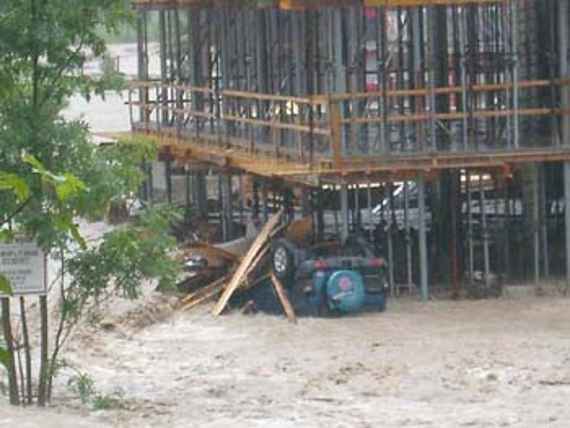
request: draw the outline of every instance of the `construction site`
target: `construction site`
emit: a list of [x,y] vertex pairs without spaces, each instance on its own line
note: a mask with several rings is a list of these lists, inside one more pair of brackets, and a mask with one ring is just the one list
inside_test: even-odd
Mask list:
[[[177,201],[220,224],[220,242],[242,237],[248,219],[265,221],[282,207],[286,221],[311,216],[311,240],[317,243],[333,235],[342,241],[357,233],[375,242],[388,264],[391,295],[403,288],[427,300],[432,289],[444,289],[459,297],[468,284],[517,283],[538,284],[545,279],[565,280],[570,272],[570,212],[564,210],[564,201],[570,198],[568,35],[569,6],[566,1],[506,0],[338,0],[226,1],[190,0],[137,0],[138,79],[131,84],[128,97],[131,132],[159,142],[161,164],[149,169],[149,179],[141,194],[146,199]],[[158,22],[158,44],[149,40],[149,22]],[[152,73],[149,64],[159,61],[159,73]]]
[[[92,2],[11,2],[17,12],[40,5],[46,18],[57,18],[46,33],[72,46],[65,29],[75,30],[81,13],[102,13],[104,26],[110,3],[132,9],[125,33],[108,40],[105,54],[87,52],[75,72],[87,81],[105,81],[110,68],[119,81],[100,98],[74,92],[58,119],[85,133],[85,153],[104,154],[83,173],[88,183],[107,182],[114,193],[120,180],[134,180],[128,191],[99,204],[99,187],[84,186],[77,204],[101,205],[102,216],[68,218],[82,239],[44,258],[45,295],[2,308],[5,344],[14,343],[11,378],[0,369],[0,428],[123,427],[278,428],[465,427],[568,428],[570,417],[570,209],[570,13],[569,0],[129,0],[114,0],[68,16],[64,9]],[[46,372],[55,398],[44,407],[35,406],[36,378],[39,391]],[[89,305],[81,307],[81,319],[68,307],[74,291],[86,289]],[[61,152],[83,147],[59,132],[53,146]],[[15,14],[0,16],[0,25],[16,18],[10,30],[27,20]],[[74,286],[73,266],[86,254],[78,274],[86,281]],[[66,179],[68,169],[48,171],[50,182]],[[122,162],[128,160],[117,173],[98,173],[106,165]],[[153,213],[151,228],[143,228],[145,211]],[[39,194],[59,193],[40,181]],[[104,273],[116,263],[121,268],[115,276]],[[39,218],[35,205],[28,206],[30,219]],[[15,61],[14,76],[26,69]],[[7,148],[21,141],[5,138]],[[13,406],[13,395],[26,405]],[[97,251],[110,242],[109,253]]]

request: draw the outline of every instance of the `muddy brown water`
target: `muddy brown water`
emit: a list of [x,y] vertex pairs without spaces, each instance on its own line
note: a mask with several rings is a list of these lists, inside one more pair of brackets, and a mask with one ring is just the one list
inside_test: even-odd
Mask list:
[[127,409],[94,412],[69,396],[62,378],[55,396],[62,397],[47,414],[34,411],[17,411],[0,404],[0,427],[26,426],[193,427],[434,427],[568,427],[570,419],[570,315],[568,299],[524,297],[474,302],[439,301],[422,304],[411,298],[393,301],[385,314],[372,313],[334,319],[302,318],[295,327],[279,316],[230,314],[218,319],[212,318],[204,307],[192,312],[177,314],[142,329],[120,324],[108,331],[92,327],[82,332],[66,354],[72,363],[92,376],[100,393],[110,394],[120,387]]

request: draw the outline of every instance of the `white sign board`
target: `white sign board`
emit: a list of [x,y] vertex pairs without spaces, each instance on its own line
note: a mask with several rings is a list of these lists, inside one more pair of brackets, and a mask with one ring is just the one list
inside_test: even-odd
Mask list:
[[24,243],[0,244],[0,271],[10,282],[14,295],[46,294],[46,259],[44,253],[35,243]]

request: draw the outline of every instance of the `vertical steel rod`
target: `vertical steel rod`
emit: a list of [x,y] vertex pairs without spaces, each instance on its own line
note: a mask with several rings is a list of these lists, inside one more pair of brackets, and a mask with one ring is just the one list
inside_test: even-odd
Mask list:
[[423,175],[419,175],[417,179],[419,218],[418,216],[419,229],[419,248],[420,270],[420,288],[422,301],[427,302],[429,298],[428,277],[428,266],[427,247],[426,218],[425,195],[425,179]]

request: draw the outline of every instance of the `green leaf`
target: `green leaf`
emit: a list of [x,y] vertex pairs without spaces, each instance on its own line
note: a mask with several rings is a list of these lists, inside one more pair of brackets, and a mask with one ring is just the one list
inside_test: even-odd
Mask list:
[[60,201],[64,202],[70,198],[77,195],[77,194],[86,189],[86,187],[84,183],[72,174],[66,173],[63,177],[63,181],[56,183],[55,187],[57,195]]
[[9,281],[6,277],[6,276],[0,273],[0,294],[7,295],[11,296],[13,293],[13,291]]
[[25,200],[29,197],[30,193],[29,187],[25,181],[21,178],[15,174],[0,172],[0,190],[9,190],[13,191],[17,198],[21,201]]
[[11,361],[10,353],[5,349],[1,347],[0,348],[0,365],[2,365],[7,369],[9,368]]
[[47,174],[48,172],[41,162],[34,156],[30,154],[24,154],[22,158],[24,162],[30,165],[37,172],[41,174]]
[[6,229],[2,229],[1,231],[0,229],[0,242],[6,242],[11,241],[14,237],[14,232],[10,230]]

